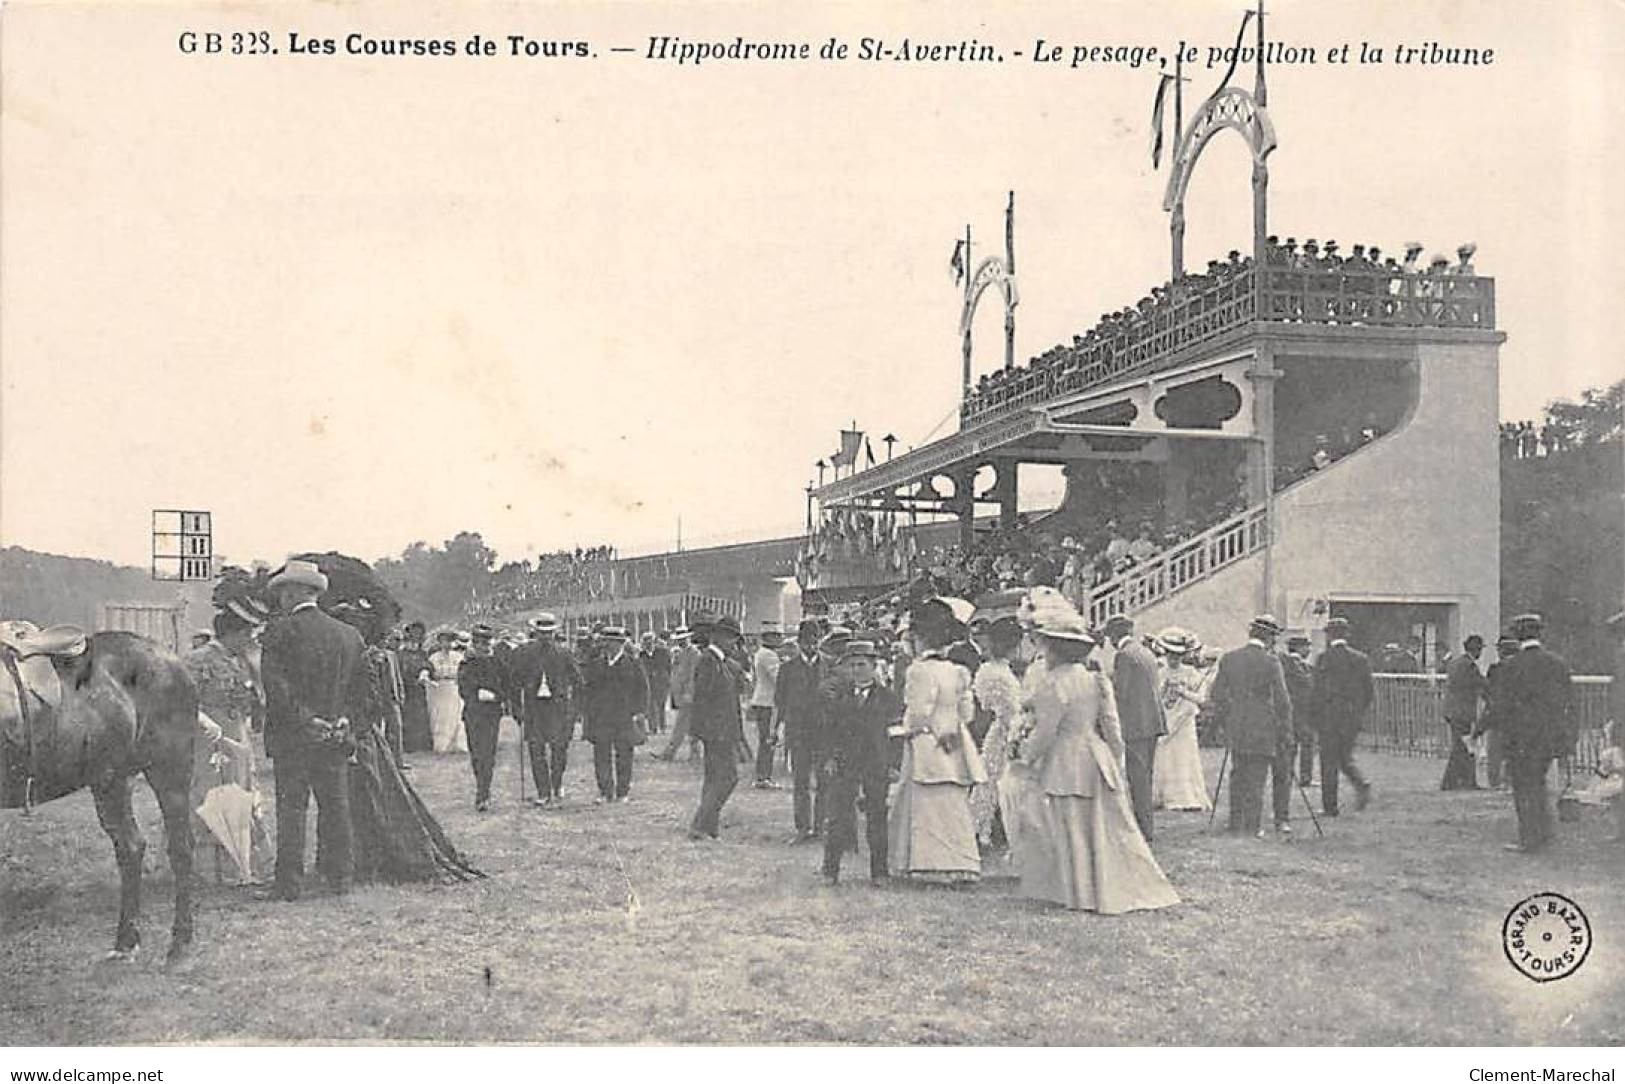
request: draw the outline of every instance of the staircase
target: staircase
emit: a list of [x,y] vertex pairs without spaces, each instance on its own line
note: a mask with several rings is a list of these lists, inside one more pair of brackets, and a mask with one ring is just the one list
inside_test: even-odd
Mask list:
[[[1208,582],[1219,573],[1262,551],[1269,542],[1270,524],[1265,504],[1256,505],[1212,526],[1195,537],[1167,549],[1090,590],[1082,608],[1092,627],[1100,628],[1114,615],[1134,616],[1186,590]],[[1326,482],[1341,475],[1338,468],[1362,456],[1367,450],[1391,440],[1400,430],[1396,429],[1361,446],[1323,468],[1295,478],[1275,491],[1274,499],[1278,506],[1284,494]],[[1233,615],[1238,622],[1247,615]]]
[[1195,537],[1159,553],[1091,590],[1085,604],[1085,615],[1092,627],[1102,627],[1112,616],[1133,615],[1163,601],[1262,550],[1268,539],[1268,522],[1265,505],[1258,505],[1210,528]]

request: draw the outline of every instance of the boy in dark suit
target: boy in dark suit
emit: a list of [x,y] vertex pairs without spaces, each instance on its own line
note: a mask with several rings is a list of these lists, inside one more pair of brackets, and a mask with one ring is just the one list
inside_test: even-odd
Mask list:
[[903,713],[898,694],[878,682],[876,675],[880,654],[872,641],[854,639],[847,644],[838,664],[841,681],[829,690],[825,710],[824,777],[830,781],[831,795],[827,808],[829,827],[825,845],[822,873],[829,885],[838,884],[842,854],[856,845],[856,804],[861,794],[865,816],[872,882],[884,882],[888,875],[887,798],[890,760],[889,728],[900,721]]

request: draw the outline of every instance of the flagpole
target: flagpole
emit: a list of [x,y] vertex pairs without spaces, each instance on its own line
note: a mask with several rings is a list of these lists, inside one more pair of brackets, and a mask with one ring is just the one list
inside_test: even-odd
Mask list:
[[[972,343],[970,323],[967,319],[962,342],[962,397],[969,394],[971,386]],[[972,259],[971,246],[971,227],[967,222],[964,243],[964,281],[965,287],[963,311],[968,312],[971,295],[971,281],[973,276],[971,264]]]
[[[1006,218],[1006,276],[1013,281],[1015,274],[1014,239],[1014,191],[1010,190],[1008,200]],[[1014,369],[1015,339],[1015,315],[1007,293],[1006,304],[1005,337],[1005,370]]]
[[[1182,89],[1183,85],[1182,66],[1183,42],[1176,53],[1175,88],[1175,131],[1170,157],[1170,170],[1175,173],[1179,168],[1177,159],[1183,145],[1183,132]],[[1183,247],[1185,224],[1183,198],[1173,208],[1171,224],[1171,282],[1177,282],[1183,274]]]

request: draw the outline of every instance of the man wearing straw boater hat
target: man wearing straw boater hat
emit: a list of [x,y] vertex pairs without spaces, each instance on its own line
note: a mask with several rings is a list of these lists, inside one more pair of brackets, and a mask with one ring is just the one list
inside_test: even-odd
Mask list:
[[856,803],[862,797],[872,882],[881,883],[888,878],[887,800],[891,754],[889,728],[901,721],[903,710],[898,694],[877,681],[877,667],[882,655],[873,640],[853,639],[846,644],[838,664],[841,681],[824,707],[823,777],[829,780],[828,829],[821,874],[830,885],[837,884],[843,852],[856,846]]
[[559,646],[556,637],[560,624],[556,615],[543,612],[527,622],[533,638],[514,652],[511,673],[523,735],[536,788],[535,805],[548,810],[562,805],[562,789],[573,726],[571,703],[582,684],[582,677],[573,657]]
[[370,693],[362,638],[354,628],[320,611],[316,601],[327,588],[327,577],[310,561],[289,561],[267,584],[284,616],[270,625],[262,642],[262,669],[267,698],[266,748],[275,765],[277,853],[274,881],[268,898],[290,901],[298,898],[302,887],[307,808],[313,794],[317,805],[317,830],[322,869],[335,895],[349,890],[352,859],[352,836],[347,768],[353,745],[349,720],[363,718]]

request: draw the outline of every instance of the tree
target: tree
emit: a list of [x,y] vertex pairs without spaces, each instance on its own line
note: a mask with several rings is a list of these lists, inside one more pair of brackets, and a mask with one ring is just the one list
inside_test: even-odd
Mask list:
[[1620,608],[1625,589],[1625,461],[1622,457],[1622,402],[1625,398],[1625,380],[1604,389],[1587,389],[1578,401],[1558,400],[1547,405],[1543,422],[1557,438],[1556,450],[1542,457],[1502,458],[1502,565],[1501,608],[1504,619],[1531,610],[1546,617],[1548,644],[1568,658],[1576,672],[1606,673],[1611,665],[1611,646],[1603,622]]

